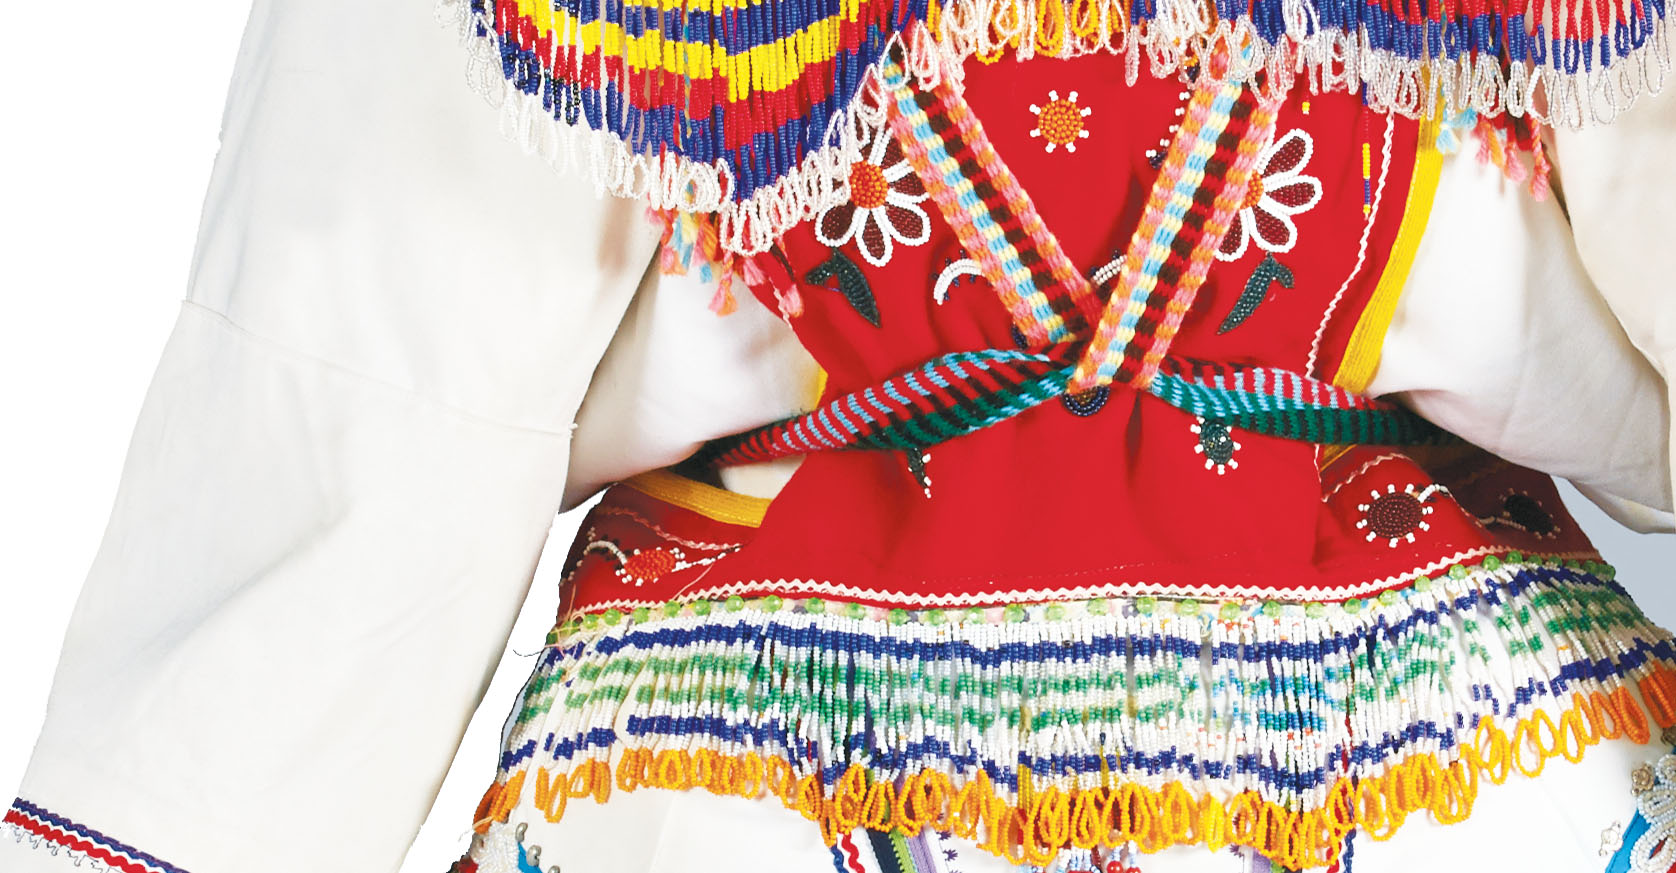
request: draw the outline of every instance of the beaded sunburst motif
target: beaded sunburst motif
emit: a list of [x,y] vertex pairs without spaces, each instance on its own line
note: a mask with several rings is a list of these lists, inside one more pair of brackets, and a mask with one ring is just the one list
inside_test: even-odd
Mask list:
[[1042,106],[1032,103],[1027,109],[1037,117],[1037,125],[1030,133],[1031,138],[1039,138],[1045,141],[1045,152],[1052,153],[1060,146],[1067,152],[1074,153],[1077,148],[1077,140],[1090,137],[1084,121],[1091,113],[1091,108],[1079,105],[1079,94],[1075,91],[1070,91],[1067,97],[1061,98],[1055,89],[1048,92],[1049,102]]
[[1434,485],[1419,489],[1411,484],[1399,490],[1394,485],[1388,486],[1386,492],[1371,491],[1368,503],[1358,504],[1358,510],[1366,514],[1357,524],[1358,529],[1366,531],[1366,541],[1372,542],[1384,539],[1389,547],[1394,548],[1401,542],[1415,543],[1419,532],[1429,530],[1431,526],[1426,519],[1435,509],[1426,502],[1436,493],[1447,493],[1447,489]]

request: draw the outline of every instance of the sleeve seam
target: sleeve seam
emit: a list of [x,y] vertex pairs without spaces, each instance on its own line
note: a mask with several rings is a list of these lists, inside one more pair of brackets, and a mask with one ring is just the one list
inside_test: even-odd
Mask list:
[[182,298],[182,309],[194,311],[229,334],[260,346],[276,356],[310,364],[337,375],[374,385],[411,398],[455,418],[475,424],[518,433],[552,436],[569,442],[575,421],[566,429],[541,428],[507,422],[446,403],[420,391],[295,348],[237,323],[224,313],[190,298]]

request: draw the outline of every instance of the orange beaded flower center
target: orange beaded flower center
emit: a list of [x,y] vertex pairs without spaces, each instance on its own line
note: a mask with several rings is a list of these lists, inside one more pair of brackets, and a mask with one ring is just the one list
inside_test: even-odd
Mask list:
[[890,189],[881,166],[865,161],[859,161],[852,165],[849,177],[851,200],[859,209],[874,209],[884,205]]
[[1038,118],[1038,126],[1046,140],[1057,145],[1065,145],[1075,142],[1083,127],[1083,117],[1076,104],[1064,99],[1059,99],[1051,102],[1042,108]]
[[1069,152],[1076,152],[1077,140],[1090,137],[1084,120],[1092,111],[1088,108],[1078,104],[1079,95],[1074,90],[1062,98],[1057,91],[1049,90],[1049,101],[1044,105],[1029,104],[1028,110],[1036,116],[1036,126],[1030,133],[1031,137],[1043,139],[1046,152],[1052,153],[1060,147]]

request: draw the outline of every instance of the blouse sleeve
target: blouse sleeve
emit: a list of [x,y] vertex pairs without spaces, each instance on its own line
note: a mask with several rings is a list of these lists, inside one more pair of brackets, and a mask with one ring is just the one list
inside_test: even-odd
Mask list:
[[[1672,387],[1676,389],[1676,162],[1676,90],[1667,85],[1664,93],[1640,99],[1609,126],[1554,132],[1555,160],[1582,265],[1628,337]],[[1676,439],[1669,442],[1671,456],[1676,456]]]
[[[1659,369],[1638,349],[1609,305],[1616,282],[1645,287],[1660,268],[1645,254],[1622,261],[1620,278],[1605,282],[1590,267],[1585,229],[1575,231],[1556,197],[1539,199],[1496,167],[1476,157],[1480,144],[1472,133],[1458,153],[1445,156],[1429,218],[1387,335],[1370,393],[1394,395],[1437,424],[1511,461],[1568,479],[1618,521],[1640,530],[1673,530],[1669,389]],[[1570,190],[1582,183],[1562,161],[1557,176]],[[1661,274],[1676,271],[1674,261]]]
[[[714,315],[706,306],[716,293],[716,284],[695,273],[659,275],[637,294],[595,372],[578,415],[566,486],[565,509],[578,505],[608,483],[679,462],[694,453],[705,441],[810,411],[818,402],[823,373],[786,322],[740,287],[736,309],[725,315]],[[794,458],[774,467],[788,474],[798,461]],[[723,482],[737,481],[724,469]]]
[[132,437],[113,512],[68,628],[42,734],[0,836],[0,871],[13,873],[74,870],[89,859],[117,871],[284,873],[306,870],[394,871],[422,820],[504,644],[564,489],[572,423],[594,367],[651,263],[658,233],[633,204],[597,200],[587,182],[565,180],[498,131],[495,112],[463,80],[466,54],[424,1],[256,0],[238,52],[187,290]]

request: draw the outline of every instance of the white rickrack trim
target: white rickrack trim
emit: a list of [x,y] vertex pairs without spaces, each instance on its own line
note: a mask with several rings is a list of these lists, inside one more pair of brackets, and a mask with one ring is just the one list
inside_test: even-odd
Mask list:
[[[1017,589],[976,594],[927,594],[881,589],[810,579],[748,579],[683,591],[681,601],[721,600],[751,592],[757,598],[766,590],[777,596],[820,596],[885,603],[901,609],[974,608],[997,609],[1016,604],[1038,604],[1043,606],[1064,602],[1118,597],[1167,599],[1242,600],[1257,602],[1322,602],[1364,597],[1437,575],[1453,566],[1518,550],[1504,545],[1464,550],[1406,572],[1354,584],[1316,588],[1290,587],[1149,584],[1136,582],[1068,587]],[[588,603],[588,612],[658,607],[668,601],[626,597]],[[1542,558],[1563,561],[1599,561],[1598,553],[1582,551],[1541,554]]]
[[117,869],[84,853],[62,845],[28,831],[16,824],[8,823],[4,825],[14,842],[20,844],[28,842],[32,851],[45,853],[60,860],[66,870],[90,871],[94,873],[108,873]]

